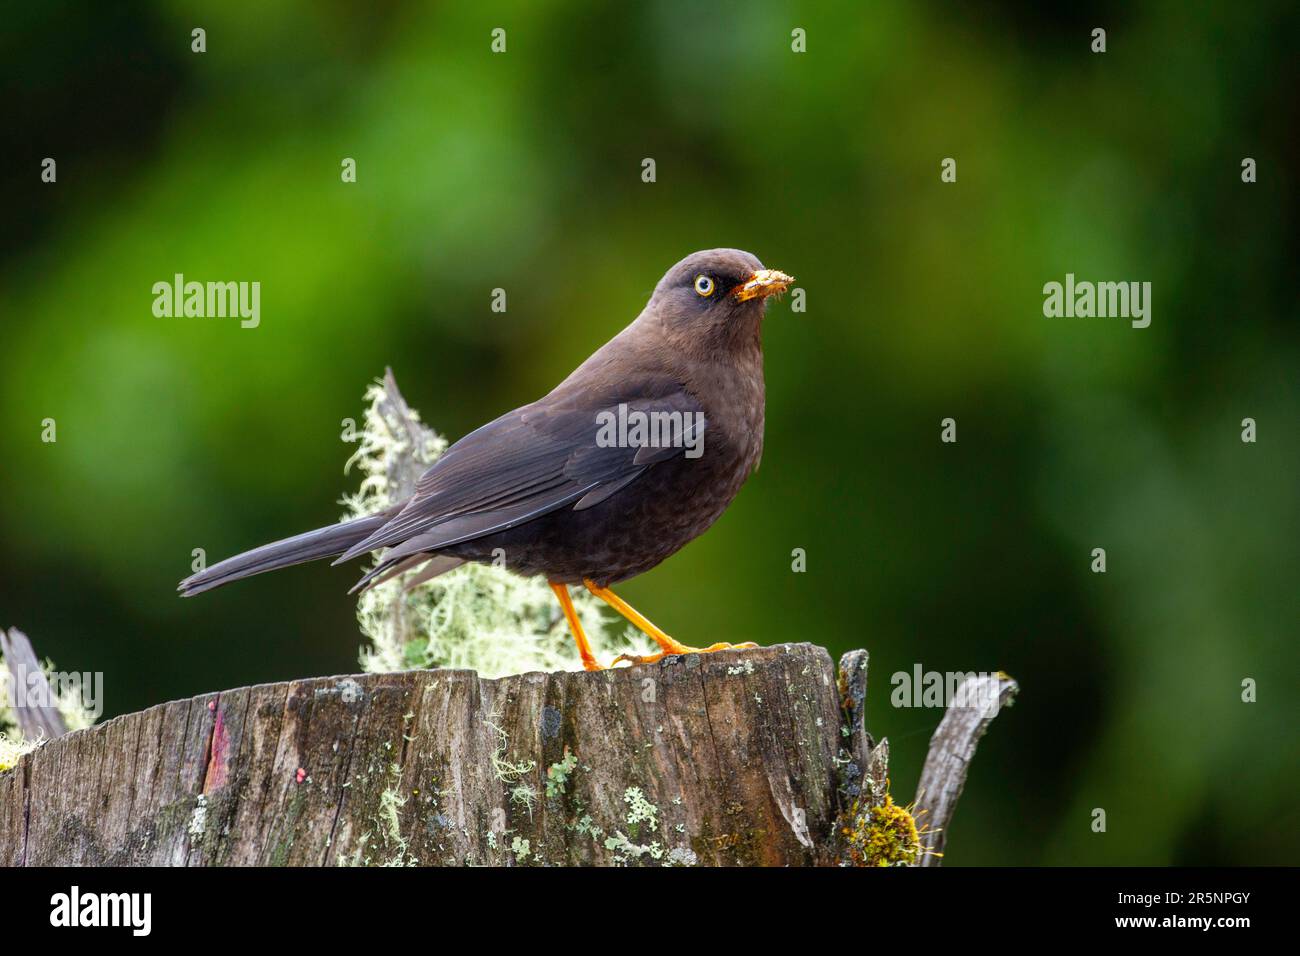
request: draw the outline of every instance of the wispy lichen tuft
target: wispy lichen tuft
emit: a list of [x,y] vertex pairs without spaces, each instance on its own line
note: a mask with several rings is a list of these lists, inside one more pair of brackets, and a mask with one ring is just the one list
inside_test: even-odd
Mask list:
[[[469,668],[489,678],[529,671],[575,669],[579,663],[573,642],[550,587],[540,578],[524,579],[497,565],[466,564],[406,592],[402,587],[419,572],[416,568],[360,595],[357,615],[361,630],[371,643],[361,651],[361,665],[366,672],[385,672],[428,667]],[[364,395],[367,404],[356,450],[347,464],[347,471],[355,467],[362,477],[358,491],[343,498],[347,518],[374,514],[408,495],[417,477],[447,449],[447,440],[421,423],[418,413],[406,406],[391,379],[373,384]],[[609,660],[632,647],[633,632],[611,623],[597,597],[576,589],[572,596],[580,621],[598,658]]]
[[0,731],[0,772],[6,771],[15,766],[21,757],[35,749],[41,741],[25,741],[19,736],[12,737],[4,731]]
[[[23,755],[32,751],[45,742],[45,738],[35,739],[25,739],[19,727],[17,716],[10,704],[17,698],[11,687],[12,676],[3,654],[0,654],[0,772],[11,769]],[[47,659],[40,664],[52,690],[53,704],[60,714],[68,731],[80,730],[92,726],[97,718],[86,706],[79,691],[71,685],[61,681],[49,679],[55,671],[54,663]]]

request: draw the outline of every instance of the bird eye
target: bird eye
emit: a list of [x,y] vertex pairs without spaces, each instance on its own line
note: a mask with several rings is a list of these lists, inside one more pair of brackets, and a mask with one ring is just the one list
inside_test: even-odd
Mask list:
[[715,289],[714,281],[709,277],[704,275],[700,275],[696,277],[694,285],[695,291],[702,297],[708,297],[712,295]]

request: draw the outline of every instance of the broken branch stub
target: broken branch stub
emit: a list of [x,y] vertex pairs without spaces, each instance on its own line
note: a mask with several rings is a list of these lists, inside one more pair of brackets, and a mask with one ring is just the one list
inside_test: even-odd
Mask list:
[[12,697],[10,703],[23,739],[31,740],[52,739],[68,732],[66,721],[54,704],[55,697],[29,639],[24,633],[16,628],[10,628],[7,633],[0,627],[0,652],[9,674],[8,686]]
[[978,742],[1001,709],[1012,704],[1020,688],[1015,680],[1004,674],[971,677],[962,684],[931,739],[931,744],[921,775],[914,804],[914,813],[920,822],[934,831],[929,837],[930,854],[920,860],[922,866],[939,866],[956,803],[962,792]]

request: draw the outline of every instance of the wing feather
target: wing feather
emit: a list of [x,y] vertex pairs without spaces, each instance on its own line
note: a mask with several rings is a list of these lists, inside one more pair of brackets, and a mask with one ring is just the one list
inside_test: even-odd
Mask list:
[[623,404],[627,411],[681,413],[687,426],[684,438],[693,438],[701,408],[697,400],[675,382],[648,389],[641,383],[638,397],[621,399],[616,390],[594,401],[580,397],[561,400],[546,399],[510,412],[469,434],[446,451],[418,480],[414,496],[396,516],[345,552],[336,563],[382,548],[394,548],[385,561],[421,552],[432,551],[507,529],[573,503],[577,509],[590,508],[621,490],[655,464],[683,454],[682,447],[611,447],[599,442],[603,412],[618,415]]

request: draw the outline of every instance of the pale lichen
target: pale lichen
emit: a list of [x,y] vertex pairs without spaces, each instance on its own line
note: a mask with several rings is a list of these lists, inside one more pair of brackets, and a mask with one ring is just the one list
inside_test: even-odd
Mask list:
[[[490,678],[536,670],[575,669],[579,663],[571,636],[550,588],[542,578],[522,578],[508,571],[509,554],[491,565],[464,564],[408,591],[403,588],[419,571],[415,568],[359,595],[358,621],[371,645],[361,650],[361,666],[369,673],[433,667],[468,668]],[[349,519],[388,509],[415,475],[435,462],[447,447],[447,440],[421,423],[417,413],[394,402],[382,383],[374,383],[364,395],[367,402],[355,452],[346,465],[362,474],[358,490],[342,499]],[[571,596],[586,635],[598,657],[608,659],[632,648],[632,629],[619,629],[604,612],[603,602],[579,588]]]
[[575,823],[569,827],[582,836],[588,837],[593,840],[598,840],[603,835],[604,831],[601,827],[595,824],[592,818],[589,814],[583,813]]
[[22,756],[36,749],[42,741],[38,740],[25,740],[20,736],[12,737],[4,731],[0,731],[0,773],[14,767]]
[[637,787],[630,787],[625,790],[624,801],[629,807],[629,811],[626,817],[629,831],[633,838],[637,837],[642,823],[646,823],[651,831],[656,831],[658,827],[658,808],[646,799],[641,789]]
[[195,839],[201,839],[206,831],[207,805],[207,799],[205,794],[199,794],[189,822],[187,828],[188,835]]
[[647,855],[656,860],[662,859],[664,852],[658,841],[643,845],[636,844],[625,834],[620,831],[604,841],[604,847],[614,853],[614,863],[622,865],[633,859],[638,859]]
[[[22,756],[46,742],[45,738],[25,739],[19,727],[17,715],[11,704],[17,697],[12,687],[13,678],[4,657],[0,653],[0,772],[11,769]],[[40,664],[50,691],[50,702],[62,717],[65,725],[69,731],[84,729],[93,725],[98,717],[86,704],[79,689],[79,682],[58,680],[53,662],[47,659]]]
[[515,857],[517,863],[524,863],[528,858],[530,854],[530,840],[516,835],[512,840],[511,846],[511,850]]
[[510,789],[510,801],[512,805],[521,806],[526,810],[531,818],[536,801],[537,793],[536,789],[526,782],[519,782]]
[[390,786],[381,791],[378,815],[381,823],[385,846],[391,853],[383,862],[383,866],[394,867],[416,866],[418,861],[409,854],[409,841],[401,834],[399,812],[408,802],[395,788]]
[[535,760],[510,761],[506,758],[509,742],[509,735],[497,722],[501,715],[495,711],[483,723],[497,735],[498,742],[489,758],[496,777],[504,783],[515,784],[525,774],[531,773],[536,766]]
[[[358,867],[362,866],[401,867],[416,867],[420,862],[410,851],[409,841],[401,832],[400,811],[410,801],[399,792],[400,769],[395,763],[386,767],[386,774],[393,779],[379,792],[377,804],[367,812],[368,828],[357,837],[355,849],[350,854],[336,853],[336,861],[339,866]],[[364,781],[368,781],[373,773],[380,772],[373,765],[358,776]],[[350,786],[350,781],[343,786]]]
[[572,754],[566,744],[563,759],[549,766],[546,775],[546,794],[548,798],[552,799],[562,796],[565,792],[569,777],[577,765],[576,755]]
[[676,847],[669,851],[667,858],[664,863],[665,866],[695,866],[698,862],[698,858],[696,853],[688,847]]

